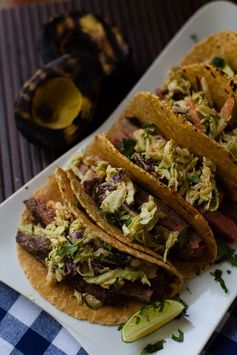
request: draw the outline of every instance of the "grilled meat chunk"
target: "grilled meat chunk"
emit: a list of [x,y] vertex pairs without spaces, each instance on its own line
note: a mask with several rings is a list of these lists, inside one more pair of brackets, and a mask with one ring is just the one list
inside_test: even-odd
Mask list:
[[40,199],[30,198],[24,202],[29,211],[30,211],[33,218],[36,222],[39,222],[46,226],[47,225],[51,223],[54,219],[55,215],[55,210],[47,205],[46,202]]
[[102,302],[104,304],[110,305],[115,304],[117,304],[126,300],[126,297],[121,295],[114,289],[105,289],[98,285],[93,284],[89,284],[79,275],[67,280],[67,283],[72,287],[78,291],[82,293],[87,293],[92,295]]
[[17,233],[16,240],[19,245],[24,249],[34,256],[39,261],[43,262],[48,255],[51,249],[50,241],[46,238],[42,236],[33,236],[24,232],[18,231]]
[[218,234],[229,242],[232,242],[237,240],[237,224],[234,220],[227,216],[223,214],[219,211],[214,211],[216,212],[206,212],[204,215],[207,220],[211,226]]
[[89,284],[85,282],[81,276],[78,275],[73,278],[69,279],[67,282],[74,288],[78,291],[84,293],[88,293],[94,296],[105,304],[110,305],[114,304],[118,304],[124,301],[129,298],[133,298],[145,303],[148,303],[152,301],[154,293],[154,291],[152,288],[142,285],[137,282],[126,282],[123,287],[119,288],[115,288],[105,289],[98,285]]
[[130,298],[134,298],[139,300],[142,302],[146,303],[150,303],[154,294],[154,290],[153,289],[146,286],[144,286],[135,282],[127,282],[124,287],[122,287],[119,291],[121,294]]

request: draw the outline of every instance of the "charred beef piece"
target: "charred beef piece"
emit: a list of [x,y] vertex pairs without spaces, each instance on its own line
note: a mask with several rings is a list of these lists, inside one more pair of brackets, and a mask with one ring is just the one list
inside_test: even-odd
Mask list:
[[35,222],[39,222],[46,226],[47,225],[51,223],[54,219],[55,215],[55,210],[47,206],[46,202],[40,199],[31,198],[23,202],[31,213],[32,216],[35,221]]
[[[78,275],[72,278],[67,281],[71,286],[80,292],[90,294],[94,296],[105,304],[110,305],[114,304],[118,304],[124,301],[129,298],[133,298],[138,300],[144,303],[150,303],[154,298],[155,293],[154,289],[144,285],[138,282],[126,282],[122,288],[115,288],[111,287],[110,289],[105,289],[97,285],[89,284],[84,281],[82,277]],[[156,289],[156,282],[155,287]],[[159,288],[160,290],[160,283]]]
[[113,251],[113,255],[111,256],[107,256],[105,257],[101,256],[101,259],[95,259],[91,261],[93,269],[96,274],[98,270],[103,268],[106,267],[114,268],[119,267],[124,267],[128,265],[129,263],[130,262],[128,257],[123,253]]
[[159,208],[166,216],[165,218],[161,218],[159,221],[161,225],[174,231],[182,231],[188,227],[188,223],[177,213],[167,205],[161,200],[157,198],[157,203]]
[[230,218],[237,224],[237,203],[233,201],[232,201],[227,197],[226,197],[221,204],[221,206],[220,211],[226,216]]
[[235,221],[229,217],[223,214],[219,211],[214,211],[216,212],[206,212],[204,215],[207,220],[211,226],[218,234],[229,242],[232,242],[237,240],[237,225]]
[[18,232],[16,238],[17,243],[24,249],[34,256],[39,261],[43,262],[44,260],[48,255],[51,249],[50,241],[46,238],[42,236],[33,236],[29,234],[19,231]]
[[130,298],[134,298],[139,300],[142,302],[146,303],[150,303],[152,299],[153,293],[154,295],[154,291],[153,289],[140,284],[141,283],[131,282],[127,282],[124,287],[119,290],[120,293],[125,296]]
[[202,240],[199,244],[199,246],[195,248],[193,248],[191,244],[188,244],[186,248],[182,249],[178,248],[176,250],[174,246],[174,250],[169,254],[171,255],[182,260],[200,259],[203,255],[206,248],[206,246],[204,242]]
[[94,296],[95,297],[103,303],[108,305],[117,304],[125,301],[126,297],[121,295],[114,289],[105,289],[98,285],[93,284],[89,284],[79,275],[76,276],[66,281],[71,287],[82,293],[87,293]]

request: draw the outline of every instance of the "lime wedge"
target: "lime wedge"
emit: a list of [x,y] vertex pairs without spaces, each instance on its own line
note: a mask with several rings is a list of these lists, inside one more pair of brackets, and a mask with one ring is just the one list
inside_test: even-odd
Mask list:
[[158,329],[173,319],[181,313],[184,309],[184,305],[178,301],[172,300],[167,300],[163,302],[155,302],[154,304],[145,306],[133,315],[124,325],[122,329],[121,334],[122,341],[128,343],[133,342],[145,336]]

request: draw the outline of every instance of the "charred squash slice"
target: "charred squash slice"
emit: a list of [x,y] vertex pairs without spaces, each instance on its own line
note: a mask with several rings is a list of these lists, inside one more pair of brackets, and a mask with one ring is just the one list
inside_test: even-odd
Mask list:
[[100,86],[102,75],[102,69],[99,62],[85,55],[81,55],[74,53],[64,55],[56,60],[36,71],[32,78],[25,83],[21,90],[15,106],[15,116],[18,128],[25,137],[29,140],[49,147],[60,148],[67,146],[74,142],[77,138],[82,137],[89,125],[94,112],[96,101],[100,91]]
[[73,51],[79,51],[83,53],[89,53],[93,56],[97,56],[102,66],[105,75],[109,75],[115,72],[120,67],[127,62],[129,54],[129,49],[127,44],[118,28],[99,16],[81,11],[73,11],[68,14],[59,16],[52,18],[49,22],[44,25],[42,37],[40,45],[43,59],[45,63],[46,63],[66,53],[70,53]]

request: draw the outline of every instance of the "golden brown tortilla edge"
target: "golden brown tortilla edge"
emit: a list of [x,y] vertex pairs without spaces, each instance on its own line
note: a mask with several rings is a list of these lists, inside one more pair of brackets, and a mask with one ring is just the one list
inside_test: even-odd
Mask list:
[[232,68],[237,72],[237,53],[235,48],[237,47],[237,33],[232,31],[222,31],[220,32],[216,32],[203,39],[194,45],[187,53],[180,63],[180,66],[184,66],[197,63],[207,63],[215,57],[223,57]]

